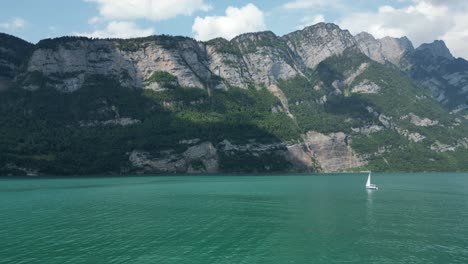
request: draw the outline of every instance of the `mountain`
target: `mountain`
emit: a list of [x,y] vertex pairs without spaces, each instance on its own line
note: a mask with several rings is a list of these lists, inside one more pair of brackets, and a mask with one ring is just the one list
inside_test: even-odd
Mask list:
[[406,37],[400,38],[394,38],[386,37],[382,39],[376,39],[368,33],[361,33],[356,36],[361,51],[373,60],[382,63],[389,63],[397,67],[408,74],[417,84],[427,88],[436,99],[449,110],[462,111],[468,108],[468,61],[462,58],[454,58],[443,41],[437,40],[432,43],[423,44],[414,50],[412,43]]
[[26,57],[30,55],[30,54],[34,48],[34,45],[13,36],[2,33],[0,33],[0,91],[12,85],[12,81],[19,72],[19,68]]
[[2,69],[0,86],[0,175],[176,173],[227,173],[333,171],[370,169],[381,171],[399,170],[414,171],[468,170],[468,139],[465,79],[465,59],[454,59],[441,41],[415,48],[407,38],[392,38],[376,39],[366,32],[355,36],[333,24],[319,24],[279,37],[269,31],[243,34],[229,41],[219,38],[204,42],[185,37],[164,35],[133,39],[91,39],[83,37],[66,37],[43,40],[33,45],[9,35],[0,35],[0,65]]
[[407,37],[397,38],[387,37],[380,39],[375,39],[370,33],[363,32],[355,36],[355,38],[361,51],[365,54],[371,59],[380,63],[391,63],[399,66],[401,60],[405,55],[414,51],[413,45]]

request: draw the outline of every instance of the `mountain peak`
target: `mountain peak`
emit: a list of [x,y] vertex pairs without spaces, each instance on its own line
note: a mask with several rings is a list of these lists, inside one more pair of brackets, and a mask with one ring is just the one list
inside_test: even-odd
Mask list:
[[366,40],[371,40],[375,41],[376,40],[374,36],[371,34],[367,32],[362,32],[360,33],[356,35],[355,34],[355,38],[357,41]]
[[322,61],[331,56],[342,54],[346,49],[358,47],[354,38],[348,30],[342,30],[338,25],[331,23],[324,23],[322,22],[285,35],[281,38],[286,41],[287,45],[303,59],[307,67],[312,68],[316,66]]
[[244,33],[239,35],[232,39],[232,41],[238,41],[251,40],[270,39],[275,39],[278,37],[271,31],[262,31],[258,32],[254,32]]
[[348,30],[342,29],[337,25],[333,23],[329,23],[321,22],[310,26],[308,26],[301,30],[298,31],[301,32],[315,32],[319,31],[320,32],[324,32],[324,31],[328,33],[333,32],[338,32],[347,34],[351,35]]
[[377,39],[372,35],[366,32],[361,32],[354,37],[358,44],[361,51],[369,57],[374,60],[381,63],[390,62],[396,65],[400,64],[400,60],[409,52],[412,52],[414,49],[413,45],[410,40],[406,37],[395,38],[393,37],[386,37],[379,39]]
[[304,29],[313,28],[339,28],[339,26],[333,23],[331,23],[319,22],[319,23],[305,27]]
[[442,57],[446,58],[450,60],[453,60],[454,58],[450,51],[447,47],[444,41],[440,40],[435,40],[434,42],[430,43],[425,43],[421,45],[416,49],[419,51],[424,51],[428,52],[435,57]]

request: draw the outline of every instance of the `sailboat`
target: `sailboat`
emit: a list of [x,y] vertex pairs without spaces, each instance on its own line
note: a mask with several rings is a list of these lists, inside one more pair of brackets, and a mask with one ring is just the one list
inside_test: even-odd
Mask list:
[[369,189],[378,190],[378,186],[374,185],[376,184],[371,184],[371,171],[369,171],[369,173],[366,184],[366,189]]

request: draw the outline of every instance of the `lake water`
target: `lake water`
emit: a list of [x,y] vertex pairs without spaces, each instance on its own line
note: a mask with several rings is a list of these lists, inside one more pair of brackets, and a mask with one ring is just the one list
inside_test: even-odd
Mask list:
[[431,174],[375,174],[372,181],[381,187],[377,192],[364,190],[366,174],[348,174],[299,176],[201,176],[40,179],[0,179],[0,263],[159,263],[201,263],[267,263],[271,264],[308,263],[468,263],[468,174],[435,173]]

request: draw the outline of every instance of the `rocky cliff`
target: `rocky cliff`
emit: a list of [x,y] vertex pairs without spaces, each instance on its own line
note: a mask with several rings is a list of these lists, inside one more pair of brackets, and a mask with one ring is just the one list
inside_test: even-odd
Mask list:
[[449,109],[459,111],[467,108],[468,96],[468,87],[467,82],[468,70],[468,61],[461,58],[454,58],[443,41],[437,40],[431,43],[425,43],[415,49],[409,39],[405,37],[399,38],[386,37],[381,39],[376,39],[371,35],[364,32],[355,36],[361,51],[373,60],[382,63],[391,63],[407,73],[411,78],[415,80],[421,85],[427,88],[436,99]]
[[370,33],[363,32],[355,36],[355,38],[361,51],[373,60],[382,63],[390,62],[396,65],[399,65],[402,58],[407,54],[412,52],[414,48],[412,44],[407,37],[395,38],[387,37],[380,39],[375,39]]
[[[243,34],[230,41],[222,39],[201,42],[186,37],[156,36],[134,39],[91,39],[80,37],[67,37],[43,40],[34,45],[7,35],[0,36],[0,90],[1,136],[0,174],[44,174],[253,172],[292,171],[338,171],[369,168],[377,170],[466,170],[466,143],[467,62],[462,59],[454,59],[440,40],[414,49],[408,38],[390,38],[376,39],[366,32],[355,36],[333,24],[320,23],[280,37],[269,31]],[[438,151],[443,144],[447,151]]]

